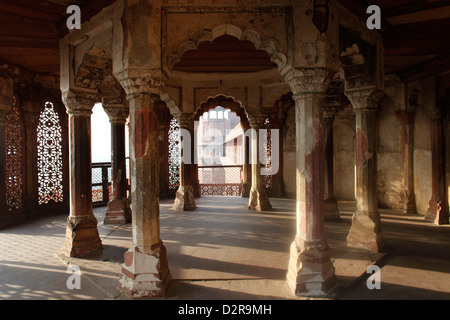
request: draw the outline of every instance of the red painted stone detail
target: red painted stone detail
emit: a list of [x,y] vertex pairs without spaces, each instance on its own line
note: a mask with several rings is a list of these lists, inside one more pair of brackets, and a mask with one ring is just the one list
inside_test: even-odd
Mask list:
[[135,111],[135,125],[133,137],[133,140],[135,152],[135,158],[141,158],[144,156],[146,149],[146,144],[150,133],[157,134],[158,126],[157,117],[155,113],[149,108],[143,108],[145,109]]
[[360,127],[358,127],[357,130],[357,148],[356,152],[357,156],[356,163],[358,167],[363,165],[364,161],[368,148],[368,143],[367,138]]

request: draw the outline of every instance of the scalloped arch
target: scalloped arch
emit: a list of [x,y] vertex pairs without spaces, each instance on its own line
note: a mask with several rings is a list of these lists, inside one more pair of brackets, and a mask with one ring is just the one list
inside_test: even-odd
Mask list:
[[189,50],[194,50],[198,49],[199,44],[206,41],[210,42],[219,37],[225,35],[229,35],[235,37],[241,41],[250,41],[254,45],[256,50],[262,50],[268,53],[271,61],[277,64],[279,70],[283,69],[287,63],[287,59],[285,54],[280,52],[276,40],[268,38],[261,37],[257,31],[253,30],[244,30],[232,24],[225,24],[214,27],[212,30],[204,29],[196,33],[192,39],[188,39],[182,42],[178,45],[176,50],[168,59],[168,68],[169,72],[172,72],[175,65],[177,63],[181,60],[182,55]]

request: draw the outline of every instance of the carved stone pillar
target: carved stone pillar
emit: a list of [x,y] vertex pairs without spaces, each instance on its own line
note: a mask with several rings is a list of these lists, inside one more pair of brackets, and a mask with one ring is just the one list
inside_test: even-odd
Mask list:
[[250,139],[251,139],[250,145],[251,151],[251,166],[252,184],[249,196],[249,201],[248,208],[258,211],[267,211],[272,209],[267,190],[263,182],[263,178],[261,174],[261,164],[260,159],[261,151],[263,147],[263,143],[261,139],[262,133],[263,130],[267,130],[265,124],[266,116],[249,116],[249,121],[251,129]]
[[191,152],[193,161],[191,166],[192,172],[192,184],[195,198],[200,198],[201,196],[200,185],[199,180],[198,165],[197,156],[196,154],[198,149],[197,138],[198,126],[198,122],[194,120],[194,129],[192,137],[191,148]]
[[341,220],[337,201],[334,195],[334,163],[333,159],[334,155],[333,128],[334,119],[336,115],[337,111],[337,107],[328,105],[324,107],[324,111],[323,115],[324,121],[324,135],[325,139],[324,158],[325,191],[324,216],[326,221],[339,221]]
[[126,164],[125,141],[125,125],[128,115],[128,107],[123,105],[110,105],[103,103],[104,110],[108,114],[111,125],[111,142],[112,150],[111,154],[112,170],[112,199],[108,202],[106,215],[104,220],[104,224],[123,224],[131,222],[131,211],[129,202],[127,198],[127,190],[128,184],[126,176]]
[[381,225],[380,215],[378,210],[377,187],[376,177],[377,169],[376,159],[377,129],[377,110],[382,97],[382,92],[374,88],[346,90],[346,94],[352,104],[356,117],[356,195],[357,207],[352,219],[352,225],[347,240],[348,246],[372,250],[374,252],[378,252],[382,250],[384,246],[384,240]]
[[[272,144],[272,153],[278,152],[278,160],[279,164],[278,166],[278,170],[273,176],[271,195],[274,197],[280,198],[283,197],[284,193],[283,170],[283,136],[282,132],[283,128],[283,119],[273,119],[273,129],[279,131],[278,139],[278,143]],[[275,149],[275,146],[278,146],[278,149]]]
[[249,151],[250,145],[250,137],[244,134],[250,129],[250,125],[247,119],[243,119],[242,120],[243,116],[241,116],[241,126],[244,132],[243,139],[243,175],[242,188],[241,197],[245,198],[249,198],[250,194],[251,184],[252,186],[250,155],[250,149]]
[[416,214],[416,209],[414,187],[414,169],[413,165],[414,149],[414,123],[415,113],[404,110],[397,110],[396,115],[402,127],[402,136],[403,158],[404,183],[403,198],[403,208],[402,210],[404,214]]
[[122,267],[122,277],[119,282],[119,289],[132,298],[162,297],[166,295],[171,279],[166,253],[166,249],[160,237],[159,194],[159,156],[158,123],[156,112],[159,97],[149,85],[154,82],[149,79],[142,79],[122,79],[121,83],[127,93],[129,104],[131,135],[130,148],[131,176],[132,219],[133,243],[131,247],[124,255],[124,263]]
[[192,211],[196,209],[195,196],[193,186],[193,162],[194,157],[192,148],[194,137],[194,128],[193,113],[184,113],[179,116],[178,122],[180,127],[180,144],[182,152],[180,152],[181,159],[180,164],[180,186],[176,193],[175,202],[172,208],[177,211]]
[[323,103],[326,87],[327,70],[321,69],[299,70],[299,75],[288,81],[294,93],[296,126],[296,173],[297,177],[296,198],[296,210],[297,214],[296,229],[296,235],[290,249],[290,258],[287,276],[288,283],[296,295],[307,296],[322,296],[330,292],[337,284],[334,267],[331,261],[329,253],[329,247],[325,238],[324,229],[324,135],[322,121]]
[[91,116],[95,101],[89,97],[85,97],[81,94],[70,92],[63,92],[63,99],[69,118],[69,136],[70,194],[70,213],[67,222],[65,245],[64,252],[67,256],[76,257],[102,250],[102,246],[97,227],[97,221],[93,213],[92,206],[92,176],[91,153]]
[[449,223],[449,212],[445,188],[445,173],[444,150],[444,142],[443,119],[441,112],[436,106],[430,111],[431,127],[431,140],[432,162],[432,196],[429,202],[428,209],[425,219],[436,224],[441,225]]

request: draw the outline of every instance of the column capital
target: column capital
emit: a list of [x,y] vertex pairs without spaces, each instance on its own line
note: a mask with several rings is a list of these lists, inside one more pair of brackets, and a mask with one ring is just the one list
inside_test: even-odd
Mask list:
[[102,104],[106,114],[107,114],[111,123],[121,123],[125,124],[126,121],[129,114],[129,109],[127,106],[121,105],[114,105]]
[[92,110],[97,101],[99,101],[98,94],[85,91],[77,90],[70,90],[62,93],[62,100],[66,108],[66,112],[69,114],[89,116],[92,114]]
[[290,86],[293,93],[293,99],[302,98],[309,95],[323,95],[326,93],[328,86],[328,80],[330,77],[331,71],[325,68],[303,68],[293,70],[285,75],[285,80]]
[[163,74],[161,70],[133,69],[128,69],[114,75],[118,80],[125,91],[127,96],[127,99],[130,100],[134,99],[136,95],[139,96],[143,94],[149,94],[160,95],[162,87],[163,87],[167,77]]
[[345,94],[350,101],[355,112],[367,112],[374,111],[378,110],[379,106],[384,95],[384,91],[379,89],[375,87],[362,87],[364,88],[346,89]]
[[262,129],[266,127],[265,122],[267,120],[268,116],[261,114],[254,115],[250,114],[248,114],[248,121],[250,125],[250,128],[255,129]]

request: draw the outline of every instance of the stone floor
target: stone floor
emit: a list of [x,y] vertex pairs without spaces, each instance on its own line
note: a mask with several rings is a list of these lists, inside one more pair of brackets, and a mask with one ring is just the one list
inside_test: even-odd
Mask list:
[[[197,199],[198,209],[193,212],[175,212],[171,209],[172,201],[161,201],[161,236],[167,249],[169,264],[173,280],[167,299],[212,300],[246,299],[303,299],[292,294],[284,280],[289,257],[289,247],[295,235],[295,201],[285,199],[271,199],[274,211],[259,213],[245,209],[247,199],[235,198],[210,197]],[[424,222],[420,215],[406,216],[391,210],[381,210],[383,230],[388,247],[385,254],[374,254],[346,247],[345,240],[351,221],[352,203],[340,203],[342,222],[326,222],[326,235],[340,285],[329,298],[338,299],[450,299],[450,226],[437,226]],[[124,253],[131,245],[131,224],[115,226],[102,224],[105,208],[96,208],[95,213],[99,221],[99,230],[104,248],[103,252],[80,259],[68,259],[60,254],[64,241],[66,216],[47,217],[0,231],[0,299],[125,299],[116,288]],[[381,267],[381,290],[369,290],[366,285],[366,269],[374,263]],[[81,289],[68,290],[67,281],[71,275],[67,273],[67,264],[79,266],[81,273]]]

